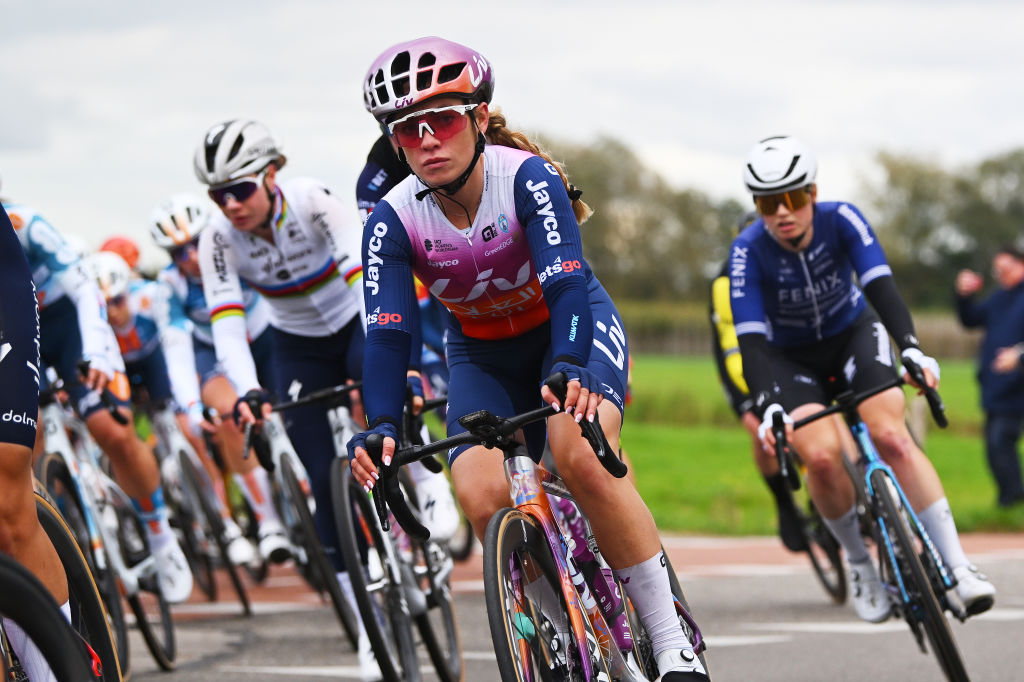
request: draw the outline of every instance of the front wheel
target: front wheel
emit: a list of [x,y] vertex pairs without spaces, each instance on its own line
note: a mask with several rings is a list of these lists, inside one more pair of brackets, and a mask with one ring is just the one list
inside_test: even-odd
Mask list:
[[[563,592],[563,576],[548,544],[545,532],[536,520],[517,509],[503,508],[489,521],[484,544],[484,574],[486,606],[495,654],[503,682],[555,681],[586,682],[590,679],[612,679],[604,660],[596,649],[596,637],[585,614],[580,610],[586,629],[586,640],[578,640],[570,626],[569,608]],[[594,673],[588,677],[587,667]]]
[[[920,641],[919,628],[923,627],[925,633],[944,673],[950,682],[967,682],[969,678],[949,625],[919,555],[923,548],[918,546],[915,535],[911,529],[915,527],[907,518],[903,508],[894,495],[894,490],[885,471],[878,468],[870,475],[874,493],[889,541],[892,545],[899,573],[902,577],[907,599],[902,608],[904,617]],[[879,550],[885,558],[883,562],[888,568],[882,575],[891,583],[895,577],[883,544]]]
[[816,576],[826,592],[836,604],[845,603],[847,596],[846,572],[843,564],[840,545],[825,525],[823,520],[812,501],[808,500],[806,513],[800,512],[801,524],[807,545],[807,552]]

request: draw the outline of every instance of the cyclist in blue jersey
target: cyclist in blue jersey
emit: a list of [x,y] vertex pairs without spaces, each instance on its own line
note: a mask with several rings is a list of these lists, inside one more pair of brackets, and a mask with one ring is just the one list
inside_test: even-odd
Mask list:
[[[830,377],[858,392],[890,380],[895,371],[889,335],[895,339],[901,354],[920,365],[930,386],[939,384],[939,364],[920,349],[912,319],[895,286],[892,273],[875,234],[859,210],[848,202],[817,202],[816,161],[812,152],[795,137],[777,136],[760,141],[751,149],[744,170],[745,185],[752,194],[761,218],[741,232],[731,245],[729,266],[731,305],[743,361],[744,374],[762,420],[758,433],[765,450],[774,453],[773,413],[782,413],[787,423],[787,435],[807,466],[808,490],[826,523],[848,555],[856,612],[865,620],[879,622],[890,616],[889,604],[860,533],[854,501],[854,490],[840,459],[840,436],[833,420],[820,420],[792,433],[791,421],[823,408],[831,396]],[[935,469],[905,427],[903,392],[896,387],[864,401],[858,409],[884,459],[893,469],[924,526],[958,581],[956,592],[970,614],[991,608],[996,590],[965,557],[943,488]]]
[[[542,380],[554,372],[565,372],[570,380],[565,402],[547,422],[547,434],[558,469],[591,522],[602,552],[619,576],[651,636],[663,681],[708,679],[678,623],[655,522],[632,483],[606,473],[576,424],[597,414],[612,448],[618,444],[626,384],[628,351],[624,331],[614,304],[583,258],[578,223],[591,213],[560,168],[520,133],[509,130],[502,115],[489,108],[495,79],[489,62],[477,51],[440,38],[429,37],[391,46],[374,61],[364,81],[364,105],[399,145],[412,174],[391,190],[370,215],[363,232],[364,290],[367,318],[364,400],[371,429],[349,442],[353,476],[370,489],[378,472],[363,447],[367,433],[384,434],[384,461],[394,452],[406,381],[405,359],[419,343],[419,314],[413,282],[415,275],[448,310],[446,346],[450,376],[447,419],[449,436],[463,430],[457,419],[482,408],[503,416],[558,402]],[[479,446],[455,448],[449,455],[457,496],[480,539],[494,513],[510,502],[500,452]],[[532,455],[539,459],[544,445],[544,423],[524,434]],[[535,580],[527,590],[551,590]],[[542,603],[555,595],[533,595]]]
[[192,351],[191,328],[181,319],[171,320],[171,293],[166,284],[131,277],[130,266],[118,254],[102,251],[88,257],[85,262],[106,300],[108,321],[114,331],[135,399],[143,392],[147,403],[156,410],[170,403],[175,408],[181,430],[204,462],[220,495],[225,539],[230,560],[237,566],[254,560],[252,545],[229,515],[221,477],[209,458],[198,430],[213,427],[203,420]]
[[[119,424],[101,403],[100,391],[108,388],[123,408],[128,407],[129,391],[123,364],[110,328],[105,318],[105,307],[96,286],[81,264],[81,259],[70,250],[61,234],[31,208],[21,204],[5,204],[33,272],[40,309],[40,349],[42,362],[53,368],[61,378],[75,408],[99,446],[109,457],[117,482],[132,499],[145,523],[162,590],[169,602],[182,602],[190,595],[193,582],[185,557],[170,526],[155,456],[139,438],[130,419],[126,425]],[[78,364],[82,359],[89,363],[87,377],[80,379]]]
[[[5,210],[0,208],[0,528],[0,551],[14,558],[36,575],[52,594],[67,619],[71,619],[67,581],[62,564],[39,521],[33,492],[32,451],[37,429],[39,378],[39,322],[35,288],[27,260]],[[16,623],[4,618],[4,630],[30,680],[53,681],[53,675],[39,650]]]
[[[197,246],[200,235],[209,223],[210,214],[205,203],[190,194],[178,194],[157,206],[150,216],[150,232],[154,242],[168,253],[172,261],[156,278],[170,288],[170,324],[192,330],[186,343],[191,352],[175,371],[189,373],[193,389],[185,406],[195,429],[209,427],[202,415],[203,404],[214,409],[218,415],[230,415],[239,396],[217,359],[211,324],[211,315],[203,292]],[[243,457],[244,438],[235,420],[216,417],[215,440],[224,463],[253,509],[258,523],[257,539],[260,554],[265,561],[282,562],[289,557],[288,543],[283,525],[274,506],[268,472],[259,465],[257,457]],[[242,296],[247,337],[258,377],[264,384],[271,381],[271,345],[267,304],[258,293],[243,283]]]

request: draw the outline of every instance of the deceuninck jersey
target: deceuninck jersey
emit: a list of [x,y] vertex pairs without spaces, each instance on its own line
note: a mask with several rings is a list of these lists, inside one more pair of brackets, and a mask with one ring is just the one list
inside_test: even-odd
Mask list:
[[[377,205],[363,229],[364,281],[367,310],[367,353],[383,353],[373,367],[405,366],[401,353],[384,347],[375,337],[377,331],[398,330],[416,338],[419,323],[413,273],[449,311],[461,334],[483,340],[517,337],[551,320],[553,357],[569,358],[584,365],[591,352],[593,329],[586,291],[600,285],[582,256],[579,229],[556,169],[533,153],[489,144],[483,153],[484,183],[480,204],[471,227],[459,230],[448,220],[431,194],[419,201],[414,195],[425,187],[414,175],[403,180]],[[368,395],[367,410],[371,417],[400,414],[402,395],[382,395],[379,403]]]
[[363,274],[359,254],[360,227],[355,214],[349,210],[319,181],[311,178],[295,178],[277,184],[274,214],[271,219],[274,243],[234,228],[223,214],[216,215],[199,239],[199,259],[206,302],[209,307],[217,356],[240,393],[259,386],[247,341],[243,281],[263,296],[267,304],[271,326],[291,334],[308,337],[326,337],[339,331],[362,312],[362,300],[357,286]]
[[[813,220],[813,236],[809,245],[797,253],[782,247],[766,229],[763,219],[759,219],[746,228],[732,243],[729,262],[731,304],[737,335],[764,334],[770,344],[777,346],[794,346],[807,344],[834,336],[851,325],[867,305],[861,289],[874,279],[893,275],[874,232],[863,216],[853,205],[843,202],[816,203]],[[854,280],[855,273],[860,286]]]
[[123,371],[123,363],[115,348],[112,333],[105,319],[105,307],[98,288],[83,266],[80,258],[72,251],[58,231],[30,207],[15,203],[3,203],[27,257],[35,286],[40,311],[66,297],[74,304],[81,333],[83,358],[108,372]]

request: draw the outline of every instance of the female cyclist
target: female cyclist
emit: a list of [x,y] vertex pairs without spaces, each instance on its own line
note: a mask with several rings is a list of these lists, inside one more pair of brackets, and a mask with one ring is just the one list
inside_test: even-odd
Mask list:
[[[762,420],[758,433],[766,450],[774,453],[773,414],[780,411],[788,422],[822,409],[829,401],[829,377],[837,377],[855,392],[870,389],[890,379],[895,371],[889,337],[894,337],[902,355],[922,367],[930,387],[938,386],[939,364],[920,350],[912,319],[896,288],[889,265],[874,233],[860,211],[847,202],[817,202],[816,161],[810,150],[794,137],[779,136],[763,139],[750,150],[743,175],[761,217],[735,238],[730,251],[731,302],[745,376]],[[942,485],[934,468],[908,432],[904,417],[904,394],[895,387],[864,401],[858,409],[885,461],[892,467],[923,525],[958,581],[956,592],[969,614],[978,613],[993,606],[995,589],[965,557]],[[809,492],[826,523],[848,555],[855,610],[862,619],[877,622],[887,619],[892,611],[860,533],[853,488],[840,459],[840,436],[833,420],[820,420],[787,435],[807,466]]]
[[[457,419],[480,408],[505,416],[557,401],[542,379],[553,372],[565,372],[571,380],[562,413],[548,419],[547,432],[557,467],[590,520],[606,558],[617,571],[652,637],[659,669],[665,681],[707,678],[677,621],[655,522],[630,481],[614,478],[603,469],[576,424],[597,414],[613,448],[617,447],[626,385],[627,349],[621,322],[609,296],[583,260],[578,223],[590,213],[575,189],[568,186],[563,171],[521,134],[506,129],[504,117],[489,108],[495,78],[488,60],[472,49],[433,36],[395,45],[376,58],[364,81],[365,106],[397,143],[412,172],[376,206],[363,231],[367,335],[364,400],[371,429],[350,441],[353,476],[371,488],[377,471],[363,447],[368,432],[385,435],[384,460],[393,454],[406,378],[403,360],[418,341],[419,315],[412,278],[416,275],[448,309],[447,349],[450,375],[447,419],[449,436],[463,430]],[[457,496],[481,539],[492,515],[510,502],[500,452],[480,447],[458,448],[449,454]],[[543,423],[525,435],[532,454],[539,459],[545,435]]]

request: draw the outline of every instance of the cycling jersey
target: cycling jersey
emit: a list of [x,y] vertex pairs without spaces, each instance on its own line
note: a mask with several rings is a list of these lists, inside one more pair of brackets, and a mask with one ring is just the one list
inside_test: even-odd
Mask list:
[[39,381],[39,323],[35,292],[29,267],[24,253],[6,212],[0,209],[0,387],[0,442],[18,444],[32,449],[35,440],[37,424]]
[[[484,178],[481,200],[472,226],[458,230],[448,220],[431,194],[421,201],[414,194],[425,187],[414,175],[405,179],[380,202],[365,225],[363,239],[364,285],[367,313],[366,373],[378,376],[381,392],[367,390],[366,405],[369,418],[401,415],[408,343],[419,336],[419,315],[413,282],[413,272],[449,311],[449,328],[471,339],[491,340],[515,338],[549,322],[553,357],[585,365],[596,342],[588,294],[602,288],[582,256],[579,230],[558,172],[543,159],[526,151],[488,144],[483,156]],[[623,366],[626,354],[605,348]]]
[[229,377],[241,393],[259,385],[247,342],[243,280],[266,299],[271,326],[297,336],[322,338],[335,334],[362,312],[362,300],[356,288],[361,279],[362,270],[358,255],[359,223],[319,180],[296,178],[278,184],[271,225],[276,241],[272,244],[259,237],[235,229],[223,214],[216,215],[199,239],[199,260],[218,358],[224,365]]
[[374,143],[367,157],[367,161],[357,181],[356,188],[357,208],[363,221],[371,213],[378,202],[399,182],[410,174],[409,167],[399,159],[386,135],[381,135]]
[[791,346],[807,344],[834,336],[850,326],[867,306],[864,296],[852,277],[856,274],[862,288],[873,280],[893,274],[873,231],[859,211],[849,203],[825,202],[816,204],[813,221],[813,234],[810,244],[799,252],[790,251],[778,244],[759,219],[745,229],[732,244],[729,263],[732,309],[737,335],[763,334],[772,346]]
[[[201,279],[188,276],[172,263],[158,274],[157,279],[170,287],[171,295],[169,311],[171,324],[184,326],[185,319],[191,323],[192,333],[197,340],[212,347],[213,339],[210,310],[206,302]],[[241,285],[244,314],[248,337],[252,340],[258,338],[271,322],[267,302],[243,280]]]
[[[123,365],[112,351],[111,333],[105,319],[104,307],[98,288],[82,266],[79,257],[70,249],[62,236],[44,219],[28,206],[4,202],[3,206],[9,215],[29,263],[36,289],[40,312],[66,298],[71,300],[76,308],[81,337],[83,358],[110,376],[123,369]],[[74,381],[75,377],[64,377],[65,382]],[[54,333],[61,334],[64,330],[54,330]]]

